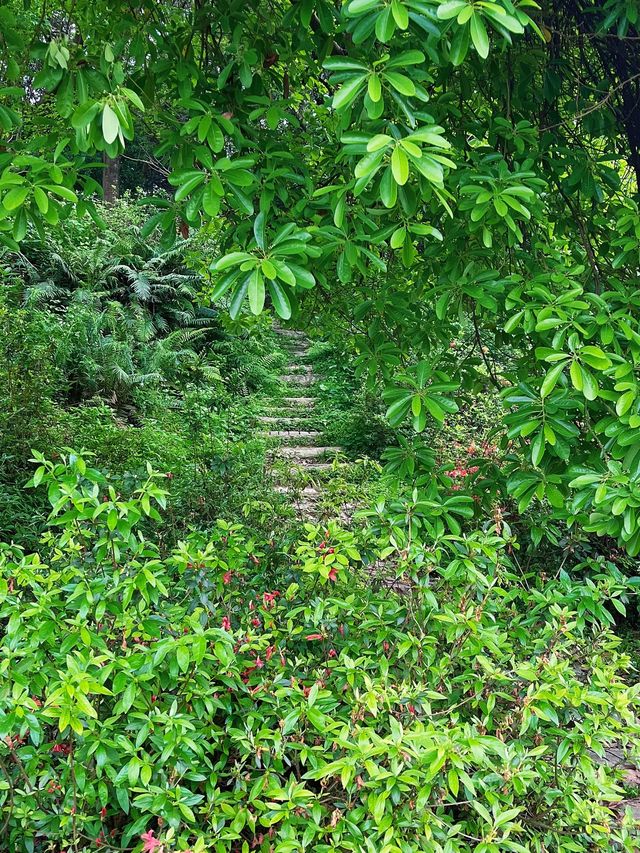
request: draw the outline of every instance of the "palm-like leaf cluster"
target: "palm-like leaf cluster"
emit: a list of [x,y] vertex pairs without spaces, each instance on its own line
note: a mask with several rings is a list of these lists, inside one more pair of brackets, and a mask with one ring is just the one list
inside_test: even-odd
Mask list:
[[136,388],[219,378],[218,368],[210,362],[208,342],[218,334],[217,312],[197,307],[196,300],[200,283],[199,276],[187,267],[185,256],[186,244],[161,252],[144,241],[134,232],[123,236],[109,229],[101,232],[73,221],[47,245],[37,240],[25,243],[20,254],[11,258],[13,270],[23,282],[22,301],[28,311],[47,314],[57,325],[55,359],[66,378],[65,393],[69,400],[77,402],[97,395],[117,406],[135,403]]

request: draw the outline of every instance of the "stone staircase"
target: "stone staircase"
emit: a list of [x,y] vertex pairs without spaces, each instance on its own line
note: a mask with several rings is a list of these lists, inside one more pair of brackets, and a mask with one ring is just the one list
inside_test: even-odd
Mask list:
[[[332,469],[334,461],[341,448],[323,444],[321,431],[317,428],[318,424],[313,386],[316,378],[312,367],[304,362],[311,342],[303,332],[278,328],[277,333],[281,337],[283,348],[289,352],[289,362],[280,380],[285,387],[285,395],[278,401],[274,401],[258,419],[264,437],[272,441],[275,445],[270,454],[272,473],[276,479],[285,471],[285,482],[276,484],[275,488],[279,493],[289,495],[299,517],[303,520],[316,521],[319,516],[318,506],[321,496],[321,483],[313,476]],[[296,488],[293,484],[297,479],[305,481],[302,488]]]

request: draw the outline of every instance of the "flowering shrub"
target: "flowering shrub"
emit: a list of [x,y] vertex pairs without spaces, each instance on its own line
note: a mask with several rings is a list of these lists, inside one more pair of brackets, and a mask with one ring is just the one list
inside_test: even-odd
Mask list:
[[[46,486],[52,506],[51,531],[36,555],[9,544],[0,548],[0,834],[3,849],[35,853],[126,850],[146,853],[338,850],[395,853],[421,850],[441,853],[562,850],[637,849],[638,838],[624,804],[624,777],[605,760],[607,744],[625,749],[638,740],[638,686],[610,628],[613,612],[622,611],[630,588],[602,562],[584,582],[562,576],[549,582],[520,570],[496,530],[443,537],[439,546],[406,557],[386,541],[372,545],[371,536],[309,526],[304,539],[287,548],[254,541],[247,530],[220,522],[208,535],[194,534],[164,555],[154,543],[166,494],[155,472],[132,497],[119,496],[88,462],[73,453],[55,465],[41,458],[32,484]],[[383,558],[415,576],[401,597],[370,582],[370,566]]]

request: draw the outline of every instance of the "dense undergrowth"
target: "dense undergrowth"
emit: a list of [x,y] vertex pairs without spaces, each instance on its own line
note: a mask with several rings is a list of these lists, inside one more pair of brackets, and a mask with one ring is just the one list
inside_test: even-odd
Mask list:
[[[513,547],[494,526],[462,536],[445,537],[436,547],[399,550],[387,538],[308,526],[303,537],[291,543],[257,540],[242,526],[220,522],[205,536],[193,532],[171,549],[159,545],[167,481],[150,469],[145,484],[124,499],[87,459],[74,455],[54,464],[40,457],[32,484],[46,491],[53,508],[49,531],[36,554],[5,545],[0,556],[0,616],[5,622],[1,708],[4,836],[15,850],[225,850],[512,851],[636,849],[630,822],[614,806],[623,796],[620,774],[603,762],[606,744],[637,742],[638,689],[629,661],[611,631],[611,613],[624,609],[630,588],[605,561],[589,566],[589,581],[522,570]],[[379,564],[414,581],[401,596],[388,591],[375,580]]]
[[0,836],[8,849],[36,853],[67,851],[330,851],[482,853],[637,849],[637,827],[625,810],[635,779],[608,759],[611,747],[633,754],[640,732],[636,657],[613,631],[636,616],[637,579],[630,560],[583,533],[549,526],[543,501],[521,509],[507,494],[510,442],[499,422],[504,403],[488,381],[483,393],[419,437],[403,426],[391,428],[377,386],[362,372],[356,340],[317,331],[308,357],[317,378],[313,427],[344,450],[332,470],[294,475],[291,487],[321,487],[320,516],[331,520],[348,504],[355,518],[305,525],[273,485],[257,415],[286,393],[277,378],[286,360],[268,317],[231,319],[206,306],[205,237],[165,252],[142,234],[136,208],[125,202],[104,211],[106,227],[72,217],[47,249],[35,238],[2,259],[0,392],[2,396],[0,545]]
[[166,536],[175,537],[189,524],[209,525],[223,511],[239,517],[247,500],[270,491],[263,475],[264,442],[257,437],[251,415],[255,408],[254,392],[274,393],[283,356],[278,350],[268,320],[232,323],[223,313],[198,306],[203,279],[189,267],[196,247],[189,243],[167,253],[139,232],[141,216],[137,207],[124,201],[115,208],[105,208],[106,229],[89,219],[71,219],[45,246],[36,238],[24,244],[19,256],[7,252],[0,260],[0,396],[3,402],[0,418],[0,534],[9,539],[18,531],[21,539],[35,545],[47,509],[38,495],[26,495],[22,487],[30,475],[31,448],[55,452],[69,446],[97,453],[102,467],[128,488],[144,477],[147,461],[173,477],[172,510],[165,523]]

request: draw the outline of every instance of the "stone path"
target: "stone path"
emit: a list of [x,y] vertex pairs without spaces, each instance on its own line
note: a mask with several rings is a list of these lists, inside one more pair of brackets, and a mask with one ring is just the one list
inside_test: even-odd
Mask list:
[[[314,384],[316,380],[312,365],[304,363],[311,343],[303,332],[278,328],[277,332],[281,339],[283,348],[289,352],[289,362],[280,380],[286,387],[286,395],[275,403],[258,420],[263,428],[262,435],[278,443],[271,455],[273,475],[277,478],[282,472],[282,464],[279,471],[275,464],[284,462],[285,483],[276,485],[276,491],[289,495],[300,519],[313,522],[318,520],[321,495],[321,483],[314,479],[314,474],[331,470],[334,466],[334,461],[342,448],[323,444],[321,431],[317,429],[317,415],[315,408]],[[296,479],[311,480],[301,488],[297,488],[292,484]]]

